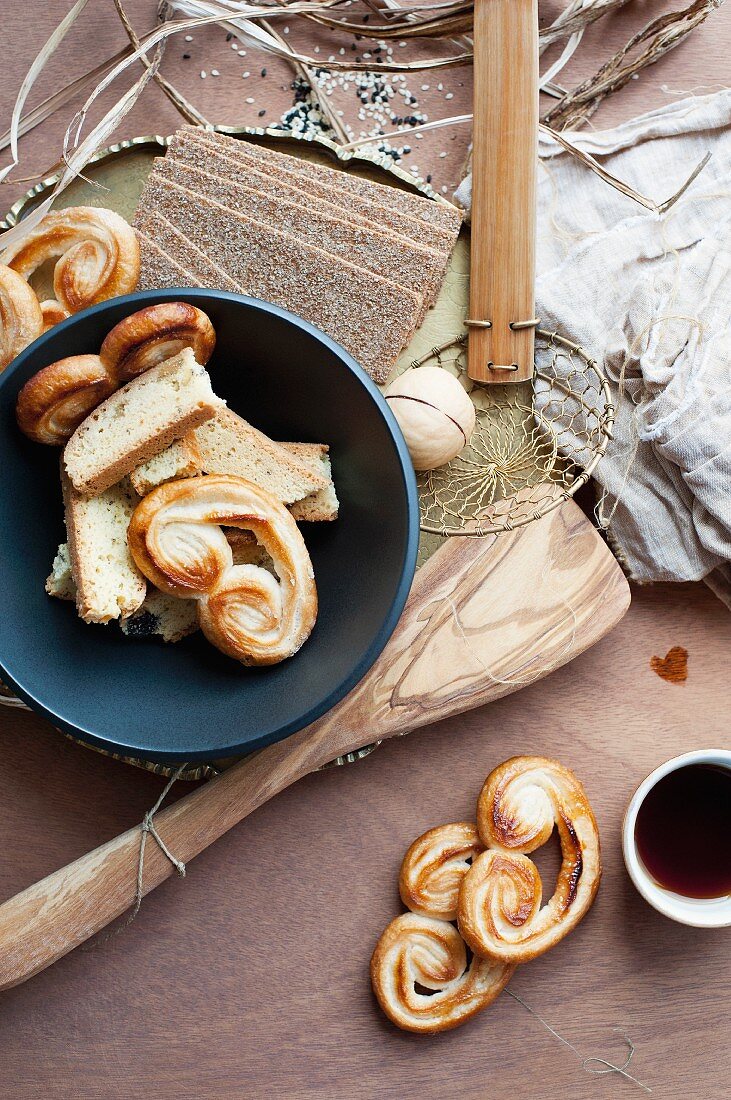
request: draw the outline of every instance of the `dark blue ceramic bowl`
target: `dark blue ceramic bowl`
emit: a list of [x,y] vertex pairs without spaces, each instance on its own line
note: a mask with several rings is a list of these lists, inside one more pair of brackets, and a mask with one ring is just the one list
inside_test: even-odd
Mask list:
[[[315,720],[345,695],[367,672],[393,631],[405,603],[415,568],[419,525],[416,483],[407,450],[393,417],[376,386],[344,350],[311,325],[274,306],[237,295],[195,288],[139,293],[111,300],[68,319],[37,340],[0,376],[0,543],[4,582],[0,623],[0,675],[28,704],[74,736],[114,751],[157,760],[203,760],[243,753],[281,739]],[[248,669],[219,653],[199,633],[171,646],[155,639],[127,639],[116,625],[85,625],[72,605],[47,596],[43,586],[58,544],[65,539],[58,468],[59,450],[31,442],[15,426],[14,407],[19,389],[35,371],[60,357],[97,351],[105,335],[121,318],[150,303],[180,299],[205,309],[215,326],[218,344],[208,367],[215,391],[236,411],[275,439],[328,442],[341,509],[337,522],[303,525],[319,591],[319,616],[312,636],[296,656],[272,668]]]

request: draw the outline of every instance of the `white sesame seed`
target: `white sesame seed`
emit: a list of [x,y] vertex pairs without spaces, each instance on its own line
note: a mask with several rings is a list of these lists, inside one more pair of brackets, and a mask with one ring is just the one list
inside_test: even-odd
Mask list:
[[253,104],[255,101],[253,97],[247,97],[245,101],[248,104]]
[[283,30],[284,35],[288,35],[290,31],[290,29],[288,25],[284,27]]
[[244,79],[248,78],[250,77],[250,73],[249,71],[245,71],[242,75]]
[[448,189],[446,185],[444,185],[443,187],[442,185],[441,191],[446,194]]
[[235,40],[231,42],[231,49],[235,51],[238,51],[239,47],[237,42]]
[[430,88],[431,87],[427,84],[423,84],[422,86],[421,84],[421,90],[424,91],[428,91]]
[[450,100],[454,98],[453,93],[450,92],[445,95],[445,100]]
[[186,35],[184,40],[187,42],[192,42],[193,40],[193,36],[189,35]]
[[220,74],[218,70],[216,69],[212,69],[210,74],[214,77],[218,77]]
[[207,75],[206,72],[202,70],[201,72],[200,70],[200,77],[201,79],[205,79]]
[[445,151],[443,151],[439,153],[440,160],[446,158],[447,154]]

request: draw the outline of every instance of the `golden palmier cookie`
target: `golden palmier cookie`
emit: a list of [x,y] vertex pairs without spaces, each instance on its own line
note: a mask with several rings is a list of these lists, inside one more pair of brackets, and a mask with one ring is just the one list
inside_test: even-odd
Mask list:
[[0,259],[27,280],[47,261],[56,259],[53,279],[56,298],[63,309],[72,314],[109,298],[132,292],[136,287],[140,268],[139,244],[133,228],[119,215],[109,210],[90,207],[73,207],[49,213],[18,242],[5,250]]
[[18,354],[43,332],[43,315],[36,294],[28,284],[17,272],[6,266],[0,264],[0,371],[4,370]]
[[100,358],[111,375],[124,382],[172,357],[187,347],[191,348],[198,363],[205,366],[213,352],[216,340],[215,331],[208,316],[194,306],[181,302],[166,302],[143,308],[119,322],[106,337],[100,350]]
[[[295,654],[311,633],[317,614],[317,596],[311,561],[301,534],[288,510],[272,494],[235,475],[205,475],[167,483],[153,490],[135,509],[128,531],[128,546],[139,569],[156,587],[170,595],[198,600],[200,625],[207,639],[223,652],[247,665],[273,665]],[[231,549],[221,525],[251,531],[271,558],[276,574],[254,564],[233,565]]]
[[371,960],[370,969],[372,985],[379,1004],[390,1020],[400,1028],[413,1032],[433,1034],[459,1026],[491,1003],[507,984],[514,967],[474,955],[468,966],[465,944],[456,928],[448,922],[409,912],[398,917],[389,924],[379,939]]
[[62,445],[93,409],[116,390],[117,386],[104,367],[98,355],[74,355],[54,362],[36,373],[21,389],[16,404],[16,419],[21,430],[34,441],[51,445]]
[[[25,383],[18,396],[16,407],[17,422],[23,432],[37,442],[53,445],[63,445],[93,409],[131,378],[171,358],[184,348],[191,347],[199,364],[206,365],[215,345],[215,332],[208,316],[197,308],[180,302],[168,302],[141,309],[119,322],[105,338],[99,355],[79,355],[56,361],[41,370]],[[44,302],[40,308],[45,318],[61,320],[64,309],[56,302]]]
[[[494,770],[486,780],[478,800],[477,826],[480,839],[488,850],[478,856],[465,875],[459,892],[458,927],[468,946],[479,955],[515,964],[529,961],[552,948],[577,925],[594,901],[601,877],[600,842],[595,818],[583,787],[574,774],[556,761],[540,757],[513,757]],[[541,909],[542,887],[539,871],[527,854],[546,843],[556,825],[563,855],[554,895]]]
[[43,331],[45,332],[57,324],[71,316],[70,312],[59,302],[54,299],[49,299],[40,303],[40,306],[43,318]]
[[449,921],[457,920],[458,895],[462,881],[472,862],[484,849],[474,824],[465,822],[447,824],[430,829],[411,844],[404,858],[399,875],[399,889],[402,902],[413,912]]

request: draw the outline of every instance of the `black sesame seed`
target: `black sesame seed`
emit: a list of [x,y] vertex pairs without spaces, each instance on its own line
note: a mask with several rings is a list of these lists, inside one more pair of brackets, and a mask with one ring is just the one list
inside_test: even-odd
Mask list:
[[266,110],[264,109],[263,109],[258,112],[258,117],[262,117],[266,114]]
[[262,68],[261,73],[261,77],[266,77],[267,73],[267,69],[266,68]]
[[428,184],[431,183],[432,179],[431,173],[426,176],[426,181]]
[[183,53],[182,58],[188,60],[186,59],[190,59],[191,55],[188,53]]
[[233,38],[233,33],[227,33],[226,38],[226,42],[230,42]]

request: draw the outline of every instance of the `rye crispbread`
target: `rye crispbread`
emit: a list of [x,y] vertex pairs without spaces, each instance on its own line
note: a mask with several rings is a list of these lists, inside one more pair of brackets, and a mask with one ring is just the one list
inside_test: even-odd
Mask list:
[[152,173],[159,178],[170,180],[220,203],[233,211],[243,210],[252,219],[271,225],[323,250],[388,279],[421,297],[423,303],[419,320],[423,319],[426,310],[436,299],[446,271],[447,258],[445,254],[398,239],[387,233],[372,230],[320,211],[291,195],[288,199],[279,198],[244,184],[165,158],[158,158]]
[[403,347],[411,340],[421,308],[421,298],[391,282],[274,228],[237,213],[172,182],[153,177],[148,180],[141,199],[141,209],[157,210],[198,247],[214,252],[220,266],[249,294],[296,312],[332,337],[354,356],[377,382],[384,382]]
[[[145,285],[138,289],[155,289],[168,286],[189,285],[210,289],[220,289],[241,293],[241,287],[203,252],[195,246],[165,218],[157,212],[138,209],[133,220],[133,224],[140,239],[145,273]],[[153,241],[159,260],[152,254],[148,257],[144,254]],[[181,282],[175,275],[176,268],[187,278],[188,282]],[[171,278],[165,268],[165,263],[173,273]]]
[[198,128],[184,128],[182,132],[204,141],[214,143],[236,155],[244,151],[251,156],[275,166],[277,170],[288,171],[324,185],[336,192],[345,192],[354,199],[358,199],[399,212],[404,217],[410,217],[429,225],[437,227],[456,238],[462,219],[461,212],[451,204],[421,196],[388,185],[377,183],[346,171],[282,153],[253,142]]

